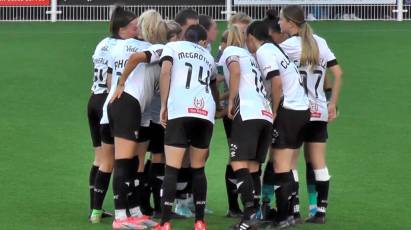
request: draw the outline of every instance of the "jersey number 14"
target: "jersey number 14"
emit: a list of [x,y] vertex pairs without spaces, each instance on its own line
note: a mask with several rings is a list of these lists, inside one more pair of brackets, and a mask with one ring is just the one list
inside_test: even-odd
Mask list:
[[[203,81],[202,77],[203,73],[203,68],[204,67],[200,66],[198,74],[198,81],[200,84],[205,86],[205,89],[206,93],[209,93],[209,87],[210,75],[210,71],[207,71],[207,76]],[[190,89],[192,74],[193,65],[187,62],[184,65],[188,67],[186,85],[186,89]]]

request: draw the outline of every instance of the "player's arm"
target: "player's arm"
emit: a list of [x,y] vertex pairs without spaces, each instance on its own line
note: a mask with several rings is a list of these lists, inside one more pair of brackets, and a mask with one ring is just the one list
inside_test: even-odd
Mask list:
[[279,71],[277,70],[273,71],[272,71],[267,74],[266,79],[270,79],[271,83],[271,94],[272,106],[273,116],[273,120],[275,120],[278,109],[280,105],[282,94],[282,83]]
[[239,91],[240,78],[241,72],[240,65],[238,59],[238,57],[234,56],[227,58],[227,68],[228,66],[230,76],[229,81],[229,88],[228,107],[227,116],[231,119],[233,119],[235,114],[235,100],[238,95]]
[[117,87],[115,92],[111,100],[112,101],[113,101],[118,98],[120,98],[124,90],[124,86],[126,81],[131,73],[136,67],[138,64],[143,63],[147,63],[150,59],[150,57],[151,53],[147,51],[145,52],[133,53],[129,58],[122,74],[120,78],[119,79]]
[[210,83],[210,87],[213,98],[215,102],[216,108],[216,115],[214,115],[218,118],[222,117],[224,115],[222,111],[224,111],[223,110],[220,105],[219,100],[219,92],[218,88],[217,79],[215,78],[213,79],[212,79]]
[[162,61],[162,64],[160,76],[160,93],[161,101],[160,120],[161,124],[165,127],[167,122],[167,104],[169,93],[170,83],[171,77],[170,77],[172,65],[172,61],[167,59],[166,59]]
[[329,68],[334,78],[334,80],[332,86],[332,92],[330,100],[328,105],[329,119],[328,117],[329,122],[330,122],[335,119],[337,115],[336,110],[336,106],[338,102],[340,91],[340,90],[342,83],[342,78],[343,72],[341,68],[338,64],[336,64]]
[[108,92],[111,88],[112,82],[112,68],[110,67],[108,67],[107,72],[107,76],[106,81]]

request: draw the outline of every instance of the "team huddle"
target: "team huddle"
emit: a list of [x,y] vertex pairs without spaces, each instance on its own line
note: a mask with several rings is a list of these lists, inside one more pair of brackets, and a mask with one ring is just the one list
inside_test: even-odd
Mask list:
[[[242,13],[231,16],[228,29],[223,33],[217,57],[211,55],[211,44],[217,37],[217,23],[207,15],[199,15],[191,9],[180,10],[174,21],[165,20],[156,10],[148,10],[138,16],[118,6],[113,11],[110,26],[111,36],[104,39],[98,44],[93,55],[94,73],[92,92],[88,105],[88,116],[95,157],[90,174],[90,223],[100,223],[103,217],[113,216],[102,208],[112,173],[115,214],[112,229],[144,229],[171,230],[171,219],[194,218],[194,230],[206,230],[205,214],[212,212],[207,206],[207,180],[205,172],[206,160],[213,155],[209,150],[215,119],[223,120],[229,150],[225,178],[228,201],[227,218],[238,218],[238,223],[229,228],[235,230],[258,229],[281,229],[304,223],[325,224],[330,178],[325,159],[327,137],[327,124],[336,118],[336,109],[341,83],[342,71],[334,55],[323,38],[313,34],[301,7],[292,5],[283,8],[277,17],[276,11],[268,10],[266,19],[253,22],[250,17]],[[309,216],[304,222],[300,214],[297,163],[299,152],[303,145],[306,164],[307,185],[309,196]],[[328,69],[334,79],[332,81],[326,73]],[[160,219],[158,224],[152,219]]]

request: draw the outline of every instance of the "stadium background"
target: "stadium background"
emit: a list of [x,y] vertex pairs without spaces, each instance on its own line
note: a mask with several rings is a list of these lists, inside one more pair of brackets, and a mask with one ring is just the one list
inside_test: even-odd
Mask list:
[[[91,55],[98,41],[108,34],[108,24],[104,22],[72,22],[44,23],[24,22],[18,23],[0,22],[0,62],[1,69],[0,104],[0,229],[110,229],[111,220],[104,220],[103,225],[91,225],[87,222],[88,202],[88,172],[92,154],[86,115],[86,109],[92,73]],[[409,121],[411,109],[410,94],[411,78],[409,71],[411,27],[410,22],[326,21],[327,22],[311,22],[316,32],[327,39],[344,70],[344,83],[340,103],[340,117],[329,127],[330,138],[328,148],[328,161],[332,178],[328,223],[324,226],[303,225],[297,229],[407,229],[411,224],[409,206],[411,202],[410,144],[411,126]],[[215,212],[207,218],[210,230],[226,229],[234,221],[224,217],[227,208],[224,184],[224,172],[227,155],[227,146],[221,121],[217,121],[213,138],[210,158],[207,165],[208,186],[208,206]],[[300,166],[302,212],[306,217],[307,207],[304,174],[305,169],[301,157]],[[192,221],[175,221],[175,229],[191,229]],[[113,205],[111,191],[106,198],[105,207],[111,211]],[[226,27],[226,22],[219,22],[220,34]],[[86,1],[65,1],[77,4]],[[212,45],[215,53],[217,43]]]

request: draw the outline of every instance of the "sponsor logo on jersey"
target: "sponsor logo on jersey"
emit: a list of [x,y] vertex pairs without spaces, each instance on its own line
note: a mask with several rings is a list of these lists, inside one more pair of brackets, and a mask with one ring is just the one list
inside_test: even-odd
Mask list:
[[188,108],[188,113],[192,113],[199,114],[205,116],[209,115],[207,110],[204,110],[205,102],[203,98],[199,98],[195,97],[193,101],[193,107]]
[[262,110],[261,111],[262,115],[270,118],[273,118],[273,116],[271,112],[270,111]]

